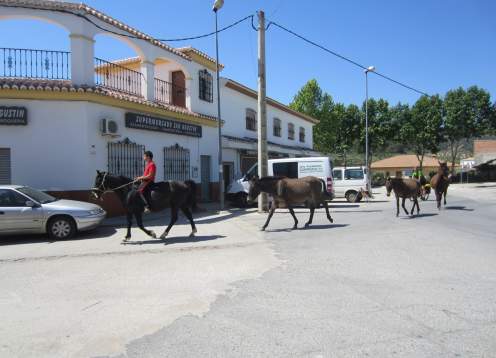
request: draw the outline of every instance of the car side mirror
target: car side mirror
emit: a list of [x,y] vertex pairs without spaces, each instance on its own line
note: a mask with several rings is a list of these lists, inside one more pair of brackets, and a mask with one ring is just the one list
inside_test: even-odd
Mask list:
[[29,200],[25,202],[25,205],[28,207],[34,208],[39,207],[39,205],[32,201]]

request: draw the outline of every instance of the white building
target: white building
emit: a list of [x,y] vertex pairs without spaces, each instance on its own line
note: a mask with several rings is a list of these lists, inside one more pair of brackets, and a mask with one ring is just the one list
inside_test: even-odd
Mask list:
[[[65,28],[70,41],[71,52],[28,49],[0,48],[0,122],[0,183],[24,184],[47,190],[64,197],[87,199],[97,169],[133,177],[141,174],[143,167],[142,154],[145,149],[153,151],[158,170],[157,180],[179,180],[192,179],[199,183],[202,199],[216,198],[218,191],[218,176],[217,163],[218,149],[216,87],[214,83],[216,64],[209,56],[191,47],[173,48],[86,5],[56,1],[28,0],[0,0],[0,19],[36,19]],[[246,129],[248,110],[256,110],[256,92],[225,78],[222,82],[222,114],[224,122],[224,158],[229,178],[241,172],[254,157],[256,131]],[[311,155],[313,119],[302,115],[271,99],[268,103],[269,128],[278,117],[282,124],[280,137],[269,131],[269,150],[275,155]],[[95,36],[99,34],[109,35],[124,42],[136,52],[136,57],[110,62],[94,57]],[[294,123],[294,139],[287,139],[287,123]],[[299,141],[300,126],[304,132],[304,141]],[[132,37],[116,36],[111,33],[125,34]]]

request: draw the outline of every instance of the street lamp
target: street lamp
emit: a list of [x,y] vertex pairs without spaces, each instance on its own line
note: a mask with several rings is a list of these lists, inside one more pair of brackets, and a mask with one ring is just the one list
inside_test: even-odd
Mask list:
[[219,69],[220,69],[219,62],[218,39],[218,25],[217,14],[224,4],[224,0],[215,0],[212,11],[213,10],[215,14],[215,30],[216,52],[216,70],[217,92],[217,97],[218,137],[218,155],[219,177],[219,190],[220,206],[220,210],[224,210],[224,185],[223,170],[222,153],[221,118],[220,94],[220,90]]
[[[367,174],[367,186],[369,186],[369,182],[371,178],[370,174],[369,165],[369,159],[368,152],[369,154],[368,132],[368,74],[369,72],[373,72],[375,71],[375,67],[373,66],[369,66],[368,68],[364,70],[365,76],[366,97],[365,106],[365,159],[365,163]],[[366,189],[369,190],[369,188]]]

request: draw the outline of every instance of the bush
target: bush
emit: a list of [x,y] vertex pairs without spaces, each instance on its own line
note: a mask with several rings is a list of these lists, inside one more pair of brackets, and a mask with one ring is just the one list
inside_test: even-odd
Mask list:
[[385,185],[385,181],[386,179],[384,173],[380,172],[376,172],[378,173],[373,173],[371,182],[372,186],[376,187]]

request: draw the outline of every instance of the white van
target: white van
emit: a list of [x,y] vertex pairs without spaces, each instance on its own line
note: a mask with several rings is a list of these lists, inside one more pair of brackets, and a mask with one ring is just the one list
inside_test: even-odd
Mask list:
[[368,191],[368,177],[366,173],[366,168],[362,167],[334,167],[333,172],[334,188],[336,197],[345,197],[348,202],[359,202],[362,198],[361,190]]
[[[268,160],[268,176],[284,176],[290,178],[300,178],[308,176],[314,176],[323,179],[326,184],[328,192],[334,197],[334,191],[332,173],[332,162],[329,157],[307,157],[303,158],[294,158],[272,159]],[[246,199],[249,189],[249,180],[254,176],[258,174],[258,167],[255,163],[240,180],[239,179],[230,184],[226,192],[227,199],[235,204],[242,206],[246,205]]]

